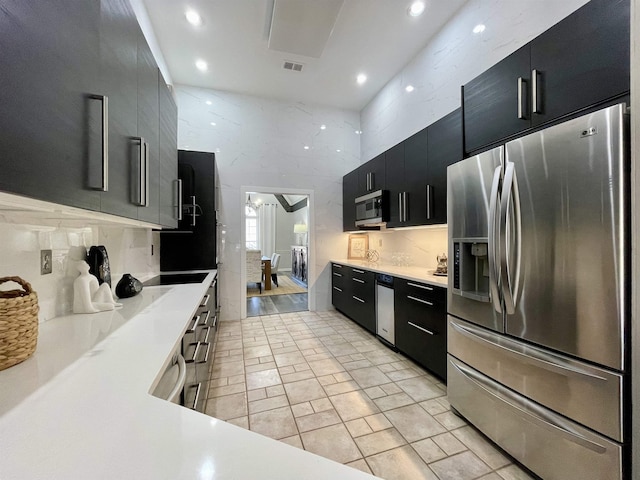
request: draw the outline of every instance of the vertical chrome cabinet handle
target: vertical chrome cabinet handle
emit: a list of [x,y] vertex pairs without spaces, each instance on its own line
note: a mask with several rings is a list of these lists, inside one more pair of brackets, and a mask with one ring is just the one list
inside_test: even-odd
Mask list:
[[406,222],[408,221],[408,192],[403,192],[403,211],[404,209],[403,217],[403,221]]
[[109,156],[108,141],[109,137],[108,132],[108,123],[109,119],[108,108],[108,97],[105,95],[89,95],[90,99],[100,100],[102,107],[102,165],[101,186],[96,189],[106,192],[108,191],[109,177],[108,179]]
[[138,174],[137,195],[135,199],[135,204],[139,206],[148,206],[147,195],[148,163],[147,150],[147,145],[143,137],[132,137],[134,141],[139,144],[138,163]]
[[498,282],[499,276],[496,260],[499,256],[496,236],[497,220],[497,211],[499,200],[499,190],[502,170],[502,166],[497,166],[494,172],[490,197],[488,249],[489,273],[490,297],[494,308],[498,313],[502,313],[501,302],[499,291],[499,286]]
[[539,73],[537,69],[533,69],[532,72],[532,113],[541,114],[541,109],[538,102],[540,98],[538,90],[538,77]]
[[143,206],[148,208],[150,199],[149,184],[150,162],[150,152],[149,143],[145,143],[145,150],[144,161],[145,165],[144,172],[144,187]]
[[430,221],[433,217],[433,189],[432,185],[426,185],[426,219]]
[[196,197],[194,194],[191,198],[192,202],[190,206],[192,210],[191,217],[192,217],[191,222],[191,226],[195,227],[196,225],[196,210],[197,206],[196,201]]
[[[506,166],[503,186],[503,190],[501,198],[499,235],[500,237],[500,266],[502,290],[507,314],[511,314],[515,313],[515,306],[517,298],[519,284],[520,258],[520,246],[521,236],[519,194],[514,163],[510,162]],[[515,242],[518,244],[510,246],[516,250],[516,256],[515,283],[512,285],[512,278],[510,274],[510,270],[507,245],[508,240],[507,229],[511,199],[513,196],[514,202],[514,214],[515,225],[511,228],[515,228]]]
[[183,217],[182,193],[182,179],[178,179],[174,180],[176,187],[175,192],[176,190],[176,203],[174,203],[174,208],[176,209],[176,213],[175,217],[178,221],[182,221]]
[[525,119],[525,109],[523,104],[525,95],[523,95],[523,90],[526,85],[526,81],[522,77],[518,77],[517,84],[517,119]]
[[400,192],[398,194],[398,207],[399,221],[402,222],[403,222],[403,194],[404,193]]

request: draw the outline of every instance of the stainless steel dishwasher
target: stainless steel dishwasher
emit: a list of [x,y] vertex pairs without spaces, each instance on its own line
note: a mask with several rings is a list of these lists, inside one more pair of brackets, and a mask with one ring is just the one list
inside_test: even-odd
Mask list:
[[394,279],[391,275],[383,274],[376,274],[376,333],[381,342],[395,350],[395,324],[394,301],[394,294],[393,285]]

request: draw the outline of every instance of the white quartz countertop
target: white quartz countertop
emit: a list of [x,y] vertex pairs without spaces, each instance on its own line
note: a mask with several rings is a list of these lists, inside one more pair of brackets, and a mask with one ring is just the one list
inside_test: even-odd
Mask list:
[[35,354],[25,362],[0,372],[0,476],[1,480],[24,479],[213,479],[272,479],[276,480],[329,479],[363,480],[375,477],[222,421],[154,397],[150,393],[168,363],[201,299],[217,272],[211,271],[203,283],[172,286],[145,287],[137,297],[121,300],[124,306],[116,311],[87,315],[66,315],[40,324],[38,346]]
[[406,279],[425,283],[441,287],[447,288],[448,284],[448,276],[438,276],[434,275],[435,269],[431,269],[414,266],[399,266],[377,262],[371,262],[349,259],[333,259],[331,262],[372,271],[378,273],[382,273]]

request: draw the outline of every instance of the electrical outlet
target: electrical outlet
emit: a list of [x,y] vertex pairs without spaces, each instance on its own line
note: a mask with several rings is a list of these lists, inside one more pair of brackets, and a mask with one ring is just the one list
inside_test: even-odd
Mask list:
[[50,274],[52,273],[52,250],[40,250],[40,267],[41,275]]

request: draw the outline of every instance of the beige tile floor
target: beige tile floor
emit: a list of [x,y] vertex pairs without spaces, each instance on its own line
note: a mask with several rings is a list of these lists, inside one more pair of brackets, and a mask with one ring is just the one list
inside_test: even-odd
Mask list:
[[207,414],[261,434],[376,475],[387,480],[525,480],[531,478],[480,434],[451,411],[442,382],[402,355],[385,347],[372,335],[338,312],[298,312],[249,318],[244,321],[221,321],[206,410]]

